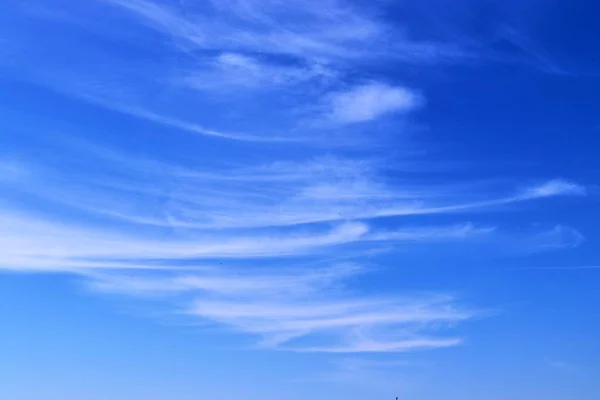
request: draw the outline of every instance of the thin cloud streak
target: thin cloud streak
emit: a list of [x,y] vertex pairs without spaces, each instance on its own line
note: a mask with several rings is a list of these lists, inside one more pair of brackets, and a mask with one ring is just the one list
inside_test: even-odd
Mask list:
[[316,63],[303,66],[290,66],[277,64],[273,62],[266,62],[254,57],[232,52],[225,52],[206,62],[200,62],[198,67],[190,69],[189,73],[182,72],[183,77],[175,79],[175,82],[196,89],[207,91],[215,91],[230,94],[240,90],[262,91],[272,89],[282,89],[316,80],[334,80],[336,73],[324,65]]
[[[354,293],[346,288],[346,281],[360,274],[369,273],[364,268],[351,264],[342,264],[327,269],[284,272],[280,269],[249,271],[228,271],[221,268],[204,272],[158,278],[109,274],[93,274],[89,276],[91,287],[99,291],[140,296],[157,294],[186,295],[186,314],[231,330],[257,337],[259,348],[264,348],[303,352],[352,353],[375,352],[391,352],[454,346],[460,344],[461,339],[430,336],[441,325],[473,319],[479,312],[461,308],[451,295],[407,293],[385,297]],[[321,342],[332,344],[325,347],[316,344]]]
[[438,348],[453,347],[461,344],[462,340],[458,338],[434,339],[423,339],[408,340],[389,342],[374,342],[356,343],[351,346],[329,347],[318,347],[302,349],[295,349],[295,351],[302,352],[343,353],[362,353],[401,352],[415,350],[434,349]]
[[[147,25],[176,39],[183,40],[182,47],[191,46],[204,49],[224,49],[230,51],[256,51],[290,55],[306,59],[357,58],[383,54],[381,47],[387,47],[385,39],[389,36],[391,27],[352,8],[347,2],[330,1],[324,2],[311,1],[307,2],[263,2],[250,0],[239,2],[213,3],[212,13],[210,17],[185,6],[178,10],[160,5],[155,2],[142,0],[107,0],[107,2],[129,11]],[[400,51],[403,45],[410,50],[413,59],[417,61],[421,57],[428,59],[432,57],[431,44],[410,41],[398,33],[395,38],[402,43],[395,48]],[[364,47],[365,40],[380,47],[380,54]],[[443,52],[444,45],[437,46],[439,52]],[[280,20],[285,20],[287,24],[280,24]]]
[[[110,181],[103,177],[90,181],[88,177],[78,177],[76,171],[70,181],[54,178],[59,173],[47,168],[37,171],[33,168],[19,185],[21,189],[33,193],[37,196],[97,215],[138,225],[171,228],[202,229],[244,229],[289,226],[408,216],[465,213],[479,209],[493,209],[509,204],[560,196],[584,196],[586,191],[583,186],[564,180],[551,180],[503,197],[474,201],[464,195],[457,197],[452,187],[437,187],[416,181],[408,186],[387,184],[377,169],[364,163],[340,159],[310,160],[306,163],[289,165],[275,163],[267,167],[221,170],[213,168],[209,170],[192,170],[166,164],[122,159],[120,155],[106,153],[102,158],[120,163],[126,170],[116,166]],[[54,181],[53,185],[40,190],[40,185]],[[157,213],[156,203],[164,204]],[[131,175],[130,170],[144,175]]]
[[123,103],[116,99],[112,99],[109,97],[102,97],[99,93],[85,92],[74,92],[64,88],[59,88],[50,83],[45,83],[50,86],[54,86],[56,90],[110,110],[158,124],[188,132],[218,138],[246,142],[287,142],[300,141],[300,139],[294,139],[275,136],[259,136],[235,133],[225,132],[206,128],[196,123],[187,121],[153,112],[136,105]]
[[98,268],[111,269],[170,269],[179,260],[275,258],[326,254],[328,248],[355,243],[375,241],[380,242],[421,242],[466,239],[470,236],[475,238],[488,233],[489,229],[480,229],[470,226],[423,228],[371,233],[367,225],[356,222],[342,224],[330,230],[311,230],[300,233],[254,234],[246,237],[242,234],[188,232],[185,236],[181,233],[170,237],[162,233],[160,238],[144,238],[137,234],[129,234],[107,230],[93,229],[52,221],[43,222],[37,219],[15,215],[1,215],[0,235],[3,239],[0,246],[4,259],[3,267],[14,270],[59,269],[63,264],[65,270]]

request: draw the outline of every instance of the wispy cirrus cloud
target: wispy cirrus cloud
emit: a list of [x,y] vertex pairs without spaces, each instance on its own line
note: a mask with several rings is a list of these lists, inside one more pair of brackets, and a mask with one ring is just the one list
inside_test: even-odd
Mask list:
[[[419,226],[400,229],[383,228],[375,220],[373,227],[361,222],[346,222],[328,230],[318,226],[298,227],[288,222],[283,226],[273,223],[207,226],[170,232],[163,227],[144,233],[139,222],[134,231],[86,226],[53,219],[45,222],[40,217],[4,213],[1,219],[3,268],[19,271],[67,271],[87,277],[91,286],[99,291],[140,296],[176,296],[187,316],[227,328],[232,332],[258,337],[259,348],[304,352],[349,353],[398,352],[456,346],[463,342],[463,337],[441,335],[438,330],[474,318],[478,313],[460,306],[456,298],[440,294],[391,293],[387,295],[357,292],[348,285],[359,275],[370,271],[356,264],[344,264],[326,268],[288,268],[286,258],[298,265],[300,257],[326,255],[326,250],[357,243],[425,243],[454,241],[458,243],[478,239],[494,240],[495,229],[467,224],[436,227]],[[173,168],[177,176],[201,178],[214,183],[267,183],[272,191],[286,182],[302,186],[319,176],[329,177],[331,167],[339,165],[328,159],[326,167],[309,164],[301,168],[287,168],[278,163],[275,170],[259,168],[247,176]],[[364,192],[364,188],[357,192],[345,188],[329,193],[309,193],[310,201],[322,201],[322,207],[350,199],[371,203],[379,197],[388,200],[398,190],[390,189]],[[552,192],[534,189],[548,185],[543,184],[506,198],[472,203],[472,207],[496,206],[553,195],[574,194],[571,185],[555,185]],[[232,187],[224,194],[212,193],[221,204],[237,196],[245,201],[246,212],[255,213],[261,208],[245,193],[246,185]],[[232,267],[224,260],[259,260],[272,259],[283,265],[276,268]],[[132,164],[126,170],[131,174],[163,173],[164,169],[151,162],[122,160]],[[346,176],[373,170],[362,164],[342,163],[334,172]],[[104,203],[114,187],[94,186],[94,198]],[[553,232],[539,234],[543,245],[555,242]],[[74,206],[66,197],[74,192],[71,188],[55,198]],[[266,212],[260,218],[277,222],[278,215]],[[143,199],[151,202],[156,193],[145,189]],[[123,185],[135,193],[139,188],[131,187],[134,181]],[[125,201],[128,191],[119,191],[118,197]],[[46,187],[34,185],[37,191],[48,191]],[[569,228],[558,228],[556,233],[560,234]],[[409,197],[427,194],[417,191]],[[465,205],[459,209],[466,212],[471,209]],[[240,203],[230,209],[242,209]],[[431,213],[449,211],[442,208]],[[374,215],[362,214],[367,220]],[[274,231],[262,231],[267,226]]]
[[224,91],[229,94],[232,90],[249,89],[258,90],[275,88],[284,89],[293,85],[298,85],[316,79],[328,80],[335,79],[335,72],[320,64],[306,65],[288,65],[264,61],[252,56],[233,52],[226,52],[218,55],[213,59],[201,64],[182,78],[177,79],[178,82],[195,89]]
[[562,225],[557,225],[552,228],[536,234],[532,237],[532,243],[533,247],[541,250],[564,249],[575,248],[581,245],[585,240],[585,236],[575,229]]
[[[384,218],[446,214],[463,214],[480,209],[492,210],[506,205],[557,196],[579,196],[585,194],[584,187],[573,182],[552,180],[492,197],[484,192],[480,193],[477,185],[434,185],[425,181],[413,180],[408,183],[395,184],[387,180],[377,163],[347,158],[331,157],[317,158],[295,163],[279,162],[242,167],[197,169],[149,160],[128,159],[125,155],[96,148],[95,155],[100,162],[112,161],[110,175],[101,174],[89,181],[89,174],[81,175],[75,169],[66,181],[60,169],[42,168],[37,175],[31,172],[28,179],[21,182],[20,189],[52,201],[118,221],[168,228],[211,229],[235,228],[240,229],[278,227]],[[52,182],[52,186],[40,191],[39,184]],[[472,196],[457,193],[475,192]]]
[[246,0],[242,1],[208,2],[203,8],[188,7],[173,5],[168,6],[146,0],[111,0],[106,2],[129,11],[142,22],[176,39],[181,40],[183,45],[207,49],[226,49],[230,51],[255,51],[289,55],[309,59],[328,59],[332,57],[355,57],[365,54],[365,49],[360,45],[363,41],[378,38],[384,29],[381,22],[355,10],[349,3],[336,1],[316,2],[312,1],[306,2],[293,1],[287,2]]
[[586,194],[586,190],[584,186],[562,179],[554,179],[538,185],[526,190],[523,196],[540,197],[548,197],[556,195],[572,195],[581,196]]
[[[479,312],[460,308],[453,297],[433,294],[408,294],[404,297],[360,296],[344,289],[344,281],[364,271],[354,265],[340,265],[327,269],[288,273],[271,271],[266,274],[257,271],[251,274],[246,271],[226,272],[219,270],[158,279],[110,275],[96,275],[90,283],[97,290],[135,295],[158,293],[174,295],[187,294],[189,303],[186,313],[235,331],[258,336],[260,347],[306,352],[349,353],[394,352],[453,346],[461,343],[461,338],[437,336],[435,326],[455,323],[473,318]],[[424,332],[430,332],[431,336],[423,337]]]
[[[52,136],[52,149],[34,144],[47,125],[25,121],[37,135],[15,138],[20,163],[0,162],[0,250],[3,270],[67,272],[84,276],[95,290],[124,294],[172,296],[188,318],[212,323],[235,333],[255,337],[260,348],[310,352],[339,353],[397,352],[458,346],[465,338],[441,333],[480,314],[445,293],[418,293],[401,289],[384,293],[366,290],[356,283],[359,274],[378,274],[361,263],[367,254],[386,249],[443,243],[476,247],[481,242],[553,250],[578,246],[584,238],[574,229],[560,224],[519,235],[497,227],[493,216],[484,223],[470,223],[471,215],[555,197],[587,195],[583,185],[564,179],[547,179],[530,186],[496,187],[492,180],[475,181],[448,172],[434,177],[424,173],[430,159],[409,160],[410,168],[402,169],[403,146],[393,143],[401,155],[388,155],[389,146],[379,146],[374,156],[368,146],[379,141],[376,121],[405,115],[426,106],[424,95],[393,76],[385,76],[370,66],[376,61],[400,67],[434,65],[472,60],[477,46],[432,35],[414,35],[409,26],[397,26],[378,10],[341,0],[311,1],[231,0],[203,2],[162,2],[150,0],[100,0],[83,6],[64,5],[65,19],[35,16],[45,28],[30,34],[17,25],[8,35],[16,51],[2,61],[16,80],[50,88],[59,100],[45,111],[62,109],[58,92],[70,98],[63,117],[73,122],[76,136]],[[348,143],[358,128],[369,133],[364,145],[343,152],[329,136],[331,128],[341,130]],[[314,264],[339,255],[353,262],[321,269]],[[68,21],[81,36],[74,40],[61,30]],[[410,269],[412,265],[397,267],[391,257],[382,268]],[[23,19],[34,18],[19,8],[14,14]],[[427,216],[447,218],[452,222],[432,222]],[[314,121],[324,119],[331,124],[315,127]],[[116,17],[124,29],[112,29]],[[120,41],[123,31],[133,34]]]
[[[15,68],[20,77],[105,108],[166,127],[210,137],[255,142],[307,140],[312,135],[291,135],[279,132],[283,121],[294,121],[289,124],[307,131],[306,121],[321,117],[322,107],[305,107],[309,104],[328,104],[327,116],[330,120],[348,124],[373,120],[380,116],[413,110],[424,99],[413,90],[370,78],[370,84],[360,85],[343,92],[338,91],[351,78],[356,81],[356,70],[367,70],[374,60],[405,66],[471,62],[481,58],[497,60],[503,57],[486,54],[489,42],[498,35],[468,41],[451,14],[447,21],[436,13],[433,19],[446,21],[452,28],[447,35],[439,35],[436,29],[424,36],[422,27],[413,25],[408,17],[399,24],[390,18],[382,4],[368,6],[343,0],[285,2],[256,0],[192,3],[167,3],[151,0],[98,0],[86,8],[71,6],[57,11],[47,4],[33,2],[22,10],[41,9],[45,12],[27,12],[46,23],[56,14],[63,15],[58,21],[72,24],[80,29],[88,27],[94,35],[112,40],[122,35],[135,54],[155,51],[157,42],[167,55],[150,63],[140,56],[134,62],[118,53],[104,58],[100,53],[59,36],[52,36],[58,46],[68,46],[77,57],[54,57],[35,46],[35,35],[11,36],[11,42],[17,53],[2,62]],[[267,129],[232,130],[197,116],[193,109],[215,107],[213,98],[190,93],[187,89],[213,90],[230,95],[235,89],[287,88],[294,84],[308,84],[310,88],[270,99],[272,125]],[[134,29],[115,30],[110,20],[93,18],[104,12],[135,29],[136,42],[126,34]],[[409,16],[415,14],[415,21],[423,21],[421,7],[402,6],[402,10]],[[169,93],[172,102],[157,102],[147,93]],[[298,109],[319,110],[311,118],[297,119]],[[502,37],[518,37],[514,30],[503,28]],[[145,40],[150,31],[156,41],[153,45]]]
[[[440,42],[414,40],[402,30],[389,24],[374,10],[367,12],[346,1],[308,2],[279,2],[250,0],[231,2],[207,2],[202,5],[187,3],[163,3],[150,0],[105,0],[92,3],[88,12],[79,7],[65,7],[61,22],[72,20],[80,29],[86,26],[82,21],[102,12],[136,23],[142,37],[149,29],[160,36],[169,56],[155,63],[148,63],[142,57],[133,64],[121,54],[106,58],[88,48],[56,36],[58,46],[69,46],[78,59],[58,58],[39,50],[28,35],[13,38],[15,47],[23,47],[19,55],[3,62],[16,70],[20,77],[92,104],[153,123],[196,134],[239,141],[266,141],[299,140],[298,135],[280,134],[281,121],[295,121],[290,125],[310,128],[294,115],[308,104],[334,103],[331,114],[337,121],[352,122],[372,119],[382,113],[412,108],[407,105],[416,99],[413,92],[374,81],[370,86],[359,87],[343,95],[332,88],[343,83],[348,70],[359,67],[368,59],[395,58],[401,63],[417,64],[464,57],[452,45]],[[298,90],[296,94],[282,93],[277,99],[270,99],[273,124],[266,130],[232,130],[204,120],[189,108],[215,107],[219,100],[198,96],[196,88],[230,94],[234,89],[284,88],[302,83],[312,86],[310,90]],[[113,39],[114,30],[100,21],[93,32]],[[169,93],[173,102],[158,102],[147,93]],[[127,39],[136,52],[149,52],[146,41],[132,42]],[[52,13],[45,12],[35,16],[47,19]],[[40,3],[38,8],[47,9],[49,5]],[[38,68],[41,61],[45,68]],[[311,135],[303,135],[305,141]]]
[[3,231],[4,240],[3,251],[6,257],[53,258],[74,260],[95,259],[167,259],[174,260],[183,259],[273,257],[297,255],[312,251],[321,246],[326,247],[357,241],[368,232],[368,227],[360,223],[347,223],[327,232],[320,233],[292,234],[287,237],[280,235],[251,236],[234,238],[230,235],[224,236],[199,234],[173,239],[145,239],[131,238],[114,232],[104,233],[102,231],[82,229],[75,226],[59,226],[52,223],[21,218],[1,217],[4,226]]
[[371,121],[387,114],[398,113],[404,113],[413,110],[422,104],[423,100],[422,96],[409,89],[402,87],[395,87],[379,83],[369,83],[352,88],[348,91],[335,93],[331,94],[328,101],[328,105],[331,109],[328,115],[329,119],[336,123],[347,124]]
[[397,243],[449,241],[485,235],[491,231],[487,228],[478,228],[470,226],[424,227],[371,232],[367,224],[356,222],[344,223],[331,229],[308,229],[286,232],[281,230],[266,232],[238,233],[211,231],[181,231],[176,234],[169,234],[162,230],[142,236],[138,233],[131,234],[113,229],[90,228],[77,224],[31,217],[24,215],[2,213],[0,217],[2,224],[0,231],[3,241],[0,246],[4,259],[3,268],[15,270],[84,270],[97,268],[150,269],[168,269],[176,264],[186,261],[198,262],[202,260],[229,259],[240,259],[244,260],[323,255],[329,253],[328,249],[361,242]]

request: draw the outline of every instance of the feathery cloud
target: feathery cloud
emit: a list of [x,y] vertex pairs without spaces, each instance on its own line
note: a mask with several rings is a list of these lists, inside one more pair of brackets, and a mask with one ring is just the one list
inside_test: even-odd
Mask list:
[[[95,215],[132,224],[167,228],[212,229],[235,228],[239,229],[277,227],[352,220],[366,220],[378,218],[457,213],[465,213],[478,209],[493,209],[509,204],[556,196],[583,194],[584,187],[564,180],[559,186],[552,181],[516,192],[490,198],[484,192],[479,194],[477,185],[455,189],[452,185],[437,186],[416,180],[406,184],[392,184],[386,180],[378,165],[359,160],[328,157],[293,163],[278,162],[240,168],[193,169],[165,163],[127,159],[126,156],[100,150],[96,155],[102,162],[111,161],[109,181],[104,174],[91,179],[89,175],[81,176],[75,169],[66,180],[63,169],[42,168],[37,175],[32,172],[20,185],[20,189],[45,199]],[[457,190],[472,195],[456,195]],[[52,185],[39,190],[46,182]],[[163,205],[157,208],[157,202]]]
[[[453,297],[437,294],[407,294],[386,297],[354,294],[344,288],[344,281],[366,271],[353,265],[339,265],[326,269],[289,273],[270,271],[268,273],[218,270],[158,279],[113,275],[92,275],[91,286],[97,290],[135,295],[158,293],[186,294],[190,302],[187,313],[191,316],[226,327],[234,331],[254,335],[260,339],[260,347],[306,352],[353,353],[374,352],[392,352],[460,345],[461,339],[430,336],[423,337],[424,332],[432,333],[436,325],[452,324],[472,318],[477,312],[460,308]],[[324,347],[319,343],[330,343]]]
[[207,62],[202,63],[177,81],[192,88],[206,90],[224,91],[228,93],[235,89],[246,89],[259,90],[275,88],[279,89],[308,82],[315,79],[331,80],[335,78],[335,72],[323,65],[316,63],[303,66],[288,65],[265,61],[251,56],[233,52],[224,52]]
[[335,93],[330,96],[329,105],[331,109],[329,117],[333,122],[345,124],[371,121],[387,114],[405,112],[413,110],[422,104],[423,101],[420,95],[409,89],[402,87],[395,87],[380,83],[373,82],[352,88],[348,91]]
[[0,267],[16,270],[63,270],[68,271],[94,269],[160,269],[181,268],[181,261],[190,260],[196,263],[200,260],[275,258],[326,254],[328,248],[363,242],[430,242],[463,239],[485,235],[490,230],[468,226],[456,226],[397,230],[370,233],[367,224],[356,222],[346,222],[330,230],[314,229],[293,232],[277,231],[269,233],[255,233],[245,236],[239,233],[211,231],[210,234],[200,231],[179,232],[176,236],[160,230],[158,234],[145,237],[138,233],[130,234],[109,229],[92,228],[56,221],[44,221],[39,218],[2,213],[0,217],[0,235],[3,239],[0,248],[3,255],[3,263]]
[[578,196],[586,194],[586,189],[581,185],[562,179],[554,179],[536,186],[535,186],[525,191],[524,196],[537,197],[547,197],[559,195],[576,195]]
[[532,243],[534,247],[541,250],[564,249],[568,249],[577,247],[585,241],[585,236],[575,229],[562,225],[557,225],[552,228],[534,235],[532,239]]

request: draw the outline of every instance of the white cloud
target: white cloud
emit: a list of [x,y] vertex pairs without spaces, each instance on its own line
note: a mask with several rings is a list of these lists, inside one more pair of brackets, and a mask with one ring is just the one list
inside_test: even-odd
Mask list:
[[63,262],[69,266],[80,261],[83,269],[103,260],[108,261],[107,265],[111,266],[115,260],[123,261],[128,260],[133,264],[143,268],[144,260],[167,260],[172,261],[186,259],[278,257],[314,253],[319,246],[324,248],[359,241],[368,231],[368,227],[361,223],[345,223],[325,233],[306,232],[306,233],[267,235],[255,234],[251,236],[216,234],[189,234],[184,237],[172,238],[142,238],[119,233],[66,225],[55,222],[43,222],[26,218],[0,215],[2,241],[0,248],[3,255],[5,267],[13,269],[26,268],[34,268],[38,265],[48,265]]
[[230,91],[234,89],[248,89],[259,90],[277,88],[285,88],[291,85],[296,85],[319,78],[326,79],[332,79],[336,74],[321,64],[315,63],[304,66],[277,64],[273,62],[267,62],[251,56],[233,52],[223,52],[208,62],[204,62],[197,68],[178,80],[190,87],[203,90]]
[[[163,126],[221,139],[249,141],[315,140],[312,135],[292,135],[278,132],[279,123],[264,132],[237,132],[210,125],[213,121],[206,121],[205,116],[185,109],[197,109],[213,104],[214,96],[200,96],[186,87],[232,93],[237,89],[257,91],[267,88],[287,88],[293,84],[306,84],[300,91],[279,91],[280,98],[270,100],[278,106],[272,109],[282,114],[281,120],[303,125],[315,118],[298,118],[298,110],[306,110],[308,104],[317,104],[323,93],[330,91],[330,80],[343,85],[346,72],[368,59],[392,59],[399,63],[426,64],[466,58],[464,52],[454,44],[412,40],[402,27],[391,26],[373,10],[365,11],[346,1],[273,1],[249,0],[205,2],[202,7],[192,2],[163,2],[148,0],[103,0],[88,8],[65,7],[59,11],[65,15],[63,22],[71,20],[79,29],[86,28],[90,19],[95,21],[94,36],[103,33],[113,39],[119,38],[113,26],[113,16],[129,23],[121,32],[135,31],[141,40],[134,41],[128,36],[126,42],[144,52],[148,52],[147,31],[140,32],[134,28],[151,29],[161,34],[168,56],[151,62],[134,62],[121,54],[103,54],[92,51],[97,47],[86,42],[78,46],[73,43],[52,43],[58,47],[69,46],[72,52],[53,58],[33,40],[21,43],[23,38],[10,38],[19,49],[19,57],[10,57],[9,63],[23,78],[102,107]],[[334,108],[331,115],[335,121],[347,123],[364,121],[404,109],[417,97],[408,89],[378,84],[381,92],[374,96],[368,93],[368,84],[354,101],[341,99],[341,94],[333,94]],[[169,101],[157,101],[151,93],[169,93]],[[160,53],[154,47],[152,54]]]
[[56,220],[43,221],[39,217],[35,219],[27,216],[0,214],[0,251],[3,255],[3,262],[0,268],[19,270],[56,270],[71,271],[95,269],[180,269],[182,261],[191,260],[238,259],[276,258],[325,254],[329,253],[331,248],[354,243],[375,241],[382,242],[425,242],[463,239],[479,236],[488,232],[486,228],[458,226],[392,230],[384,232],[371,232],[366,224],[357,222],[347,222],[327,230],[322,229],[276,230],[269,233],[255,232],[251,234],[214,230],[209,233],[192,231],[183,231],[170,235],[163,231],[158,235],[143,235],[69,224]]
[[585,240],[585,236],[575,229],[564,225],[557,225],[552,228],[541,232],[535,235],[532,239],[532,244],[536,249],[543,250],[564,249],[575,248],[582,244]]
[[83,148],[90,156],[107,167],[107,173],[97,177],[82,175],[76,169],[69,172],[70,178],[64,180],[65,169],[38,169],[19,184],[21,189],[38,197],[118,222],[157,228],[213,229],[282,227],[326,222],[330,223],[378,218],[457,213],[465,213],[484,208],[494,209],[508,204],[573,193],[573,188],[584,188],[574,183],[563,180],[561,186],[570,190],[540,191],[540,187],[558,187],[551,181],[519,192],[491,198],[486,196],[486,188],[475,184],[449,185],[436,186],[424,181],[414,180],[398,183],[388,182],[380,170],[381,166],[375,162],[331,157],[310,159],[303,162],[275,162],[237,168],[232,167],[194,168],[145,159],[137,159],[105,149]]
[[281,137],[271,136],[260,136],[245,134],[234,132],[226,132],[208,128],[193,122],[151,111],[141,106],[130,104],[110,95],[95,93],[89,90],[77,90],[77,87],[69,91],[69,86],[52,85],[57,91],[65,93],[110,110],[159,124],[168,127],[176,128],[183,131],[206,136],[224,139],[248,142],[289,141],[292,140]]
[[[193,7],[167,7],[147,0],[108,0],[113,4],[127,9],[155,28],[190,45],[206,49],[219,48],[231,50],[254,50],[299,56],[303,58],[310,58],[353,55],[359,52],[357,42],[374,37],[379,31],[378,24],[336,1],[318,2],[314,1],[302,2],[293,1],[287,2],[244,1],[232,2],[214,2],[214,14],[210,16],[195,12]],[[286,24],[278,22],[286,18]]]
[[440,240],[445,240],[475,238],[486,235],[495,231],[494,227],[477,227],[470,223],[441,228],[422,228],[406,229],[399,231],[395,231],[378,233],[368,236],[368,240],[400,241],[416,241],[425,240],[429,242]]
[[330,347],[318,347],[302,349],[296,351],[309,352],[342,353],[362,353],[385,352],[399,352],[423,349],[432,349],[457,346],[461,344],[462,340],[458,338],[450,338],[436,339],[421,338],[417,339],[411,339],[387,342],[368,341],[364,342],[354,343],[348,346]]
[[137,295],[172,293],[185,293],[190,302],[187,312],[190,316],[228,328],[235,332],[257,336],[261,347],[306,352],[333,352],[337,353],[390,352],[453,346],[460,344],[460,338],[432,337],[433,327],[468,320],[478,313],[459,308],[454,298],[445,295],[407,293],[384,296],[353,293],[345,288],[345,282],[358,273],[367,272],[354,265],[339,265],[332,268],[286,272],[279,269],[259,271],[215,269],[204,272],[160,278],[116,275],[92,275],[90,284],[98,290]]
[[421,105],[423,101],[420,95],[409,89],[402,87],[396,87],[380,83],[370,83],[355,87],[347,91],[332,94],[328,100],[328,106],[331,109],[328,116],[331,121],[338,123],[347,124],[371,121],[388,114],[406,112],[411,111]]
[[388,24],[372,9],[359,9],[349,2],[338,0],[319,1],[315,0],[301,1],[228,0],[210,2],[202,12],[192,5],[184,4],[165,5],[152,0],[104,0],[109,3],[127,10],[139,18],[142,23],[182,42],[183,48],[220,49],[226,51],[260,52],[292,56],[307,60],[323,61],[374,58],[390,58],[413,64],[420,64],[469,58],[473,56],[455,43],[413,40],[406,33],[405,29]]
[[535,197],[547,197],[561,195],[585,195],[586,191],[585,187],[576,183],[561,179],[554,179],[531,188],[526,191],[525,192],[524,196]]

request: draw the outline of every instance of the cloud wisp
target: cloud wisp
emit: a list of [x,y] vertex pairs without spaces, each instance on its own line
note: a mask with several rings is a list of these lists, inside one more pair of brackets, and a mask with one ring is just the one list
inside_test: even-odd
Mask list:
[[397,352],[453,346],[461,343],[461,338],[441,336],[435,332],[442,326],[450,326],[478,315],[475,311],[461,308],[453,297],[437,294],[408,293],[403,296],[385,297],[353,293],[345,288],[344,281],[366,271],[352,264],[323,269],[287,272],[233,271],[214,270],[200,273],[159,278],[144,278],[119,275],[96,275],[91,282],[93,288],[106,292],[134,295],[160,294],[185,295],[189,304],[185,309],[187,314],[235,331],[260,337],[258,347],[302,352],[353,353],[382,352]]
[[[503,195],[489,196],[479,184],[463,183],[438,185],[416,179],[398,183],[388,179],[378,162],[338,157],[319,157],[300,162],[282,161],[237,167],[191,167],[148,159],[129,158],[125,154],[97,147],[82,147],[80,151],[90,151],[89,156],[106,166],[104,173],[93,176],[88,172],[80,174],[75,167],[66,180],[64,169],[58,166],[51,168],[47,165],[38,169],[33,165],[26,178],[15,184],[21,190],[53,202],[119,222],[160,228],[223,229],[285,228],[313,224],[444,214],[466,214],[478,210],[493,210],[511,204],[562,196],[583,196],[586,188],[573,182],[555,179],[513,190]],[[48,185],[43,190],[39,190],[40,185]]]
[[401,113],[411,111],[420,106],[423,101],[421,96],[407,88],[391,86],[379,83],[370,83],[355,87],[348,91],[335,93],[330,96],[329,103],[331,110],[328,116],[333,123],[348,124],[371,121],[387,114],[396,113]]
[[299,231],[280,231],[241,233],[210,231],[181,231],[175,234],[170,234],[161,230],[151,235],[142,235],[138,232],[129,234],[113,229],[90,228],[80,224],[69,224],[53,220],[46,221],[28,216],[3,213],[0,217],[2,242],[0,246],[3,256],[2,268],[14,270],[45,270],[72,271],[94,269],[170,269],[177,263],[188,261],[197,262],[204,260],[229,260],[276,259],[329,254],[333,248],[362,243],[402,243],[450,241],[481,237],[491,232],[486,228],[478,228],[468,225],[437,227],[427,227],[382,231],[371,231],[368,225],[358,222],[347,222],[326,230],[320,229],[304,229]]
[[180,79],[177,79],[177,83],[193,88],[206,91],[219,91],[228,94],[240,90],[248,90],[261,91],[271,89],[284,89],[310,82],[317,79],[326,80],[335,79],[335,72],[329,69],[325,65],[319,64],[300,66],[280,65],[276,63],[263,61],[258,58],[243,54],[232,52],[224,52],[205,63],[200,63],[199,67]]

